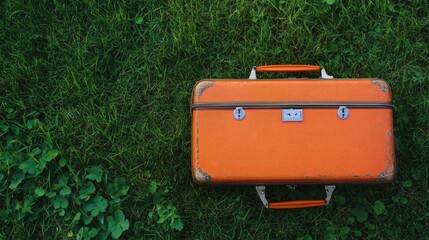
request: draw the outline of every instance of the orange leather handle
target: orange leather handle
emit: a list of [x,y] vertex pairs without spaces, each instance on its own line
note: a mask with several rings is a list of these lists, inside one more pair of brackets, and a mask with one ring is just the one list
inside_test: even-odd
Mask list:
[[267,65],[265,66],[257,66],[256,69],[256,73],[269,72],[318,72],[322,71],[320,66],[312,65]]
[[278,202],[268,204],[268,208],[273,209],[284,209],[303,208],[316,207],[321,206],[325,206],[326,204],[325,200],[298,200],[294,201]]

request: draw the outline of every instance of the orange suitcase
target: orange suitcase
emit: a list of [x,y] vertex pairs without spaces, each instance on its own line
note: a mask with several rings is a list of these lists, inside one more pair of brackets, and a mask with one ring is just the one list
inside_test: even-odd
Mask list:
[[[249,79],[210,79],[199,81],[194,87],[192,97],[192,171],[194,180],[200,184],[255,184],[257,192],[265,207],[275,209],[281,209],[321,206],[328,205],[336,183],[386,183],[393,179],[395,171],[395,158],[393,128],[392,97],[388,83],[379,79],[335,79],[327,74],[322,67],[307,65],[272,65],[253,68]],[[306,200],[268,203],[265,196],[265,185],[271,184],[295,185],[300,184],[324,184],[328,196],[323,200]],[[267,72],[307,72],[321,72],[321,79],[256,79],[256,73]]]

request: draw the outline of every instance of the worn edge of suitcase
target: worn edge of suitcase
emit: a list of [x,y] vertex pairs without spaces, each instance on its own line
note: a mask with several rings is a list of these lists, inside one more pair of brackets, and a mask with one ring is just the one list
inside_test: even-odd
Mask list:
[[[283,182],[235,182],[211,183],[211,177],[197,166],[194,169],[193,164],[194,160],[192,156],[191,163],[193,181],[200,185],[217,185],[221,186],[236,185],[252,186],[259,185],[286,185],[290,184],[295,185],[327,185],[338,184],[361,185],[359,184],[372,185],[387,184],[392,182],[397,173],[396,162],[396,155],[394,150],[392,153],[393,164],[387,169],[380,174],[376,181],[360,182],[339,182],[335,181],[319,182],[301,182],[303,183],[295,182],[291,183]],[[199,104],[195,104],[195,96],[200,97],[203,93],[206,90],[215,84],[215,82],[224,81],[233,81],[235,80],[240,81],[246,79],[238,79],[234,78],[232,79],[203,79],[197,82],[193,87],[190,107],[191,115],[192,117],[195,110],[198,110]],[[334,80],[369,81],[379,87],[382,92],[389,92],[392,97],[392,91],[389,85],[385,80],[376,78],[338,78]],[[305,79],[305,81],[314,81],[327,80],[322,78],[280,78],[276,79],[256,79],[259,81],[264,81],[268,80],[273,81],[298,80]],[[394,107],[391,101],[389,102],[383,102],[375,103],[375,107],[390,108]],[[350,103],[356,103],[358,102],[337,102],[337,104],[334,103],[333,107],[339,106],[339,103],[349,106]],[[232,105],[238,102],[227,102]],[[302,102],[295,102],[296,105],[304,103]],[[325,102],[329,104],[334,102]],[[241,106],[244,103],[240,103]]]

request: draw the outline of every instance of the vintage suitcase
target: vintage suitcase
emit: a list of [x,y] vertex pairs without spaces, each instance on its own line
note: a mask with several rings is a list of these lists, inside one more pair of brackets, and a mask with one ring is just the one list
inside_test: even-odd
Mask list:
[[[255,184],[257,192],[265,207],[275,209],[299,208],[328,205],[336,183],[385,183],[391,181],[395,173],[395,158],[393,128],[392,99],[390,88],[385,81],[378,79],[335,79],[319,66],[303,65],[272,65],[253,68],[249,79],[210,79],[199,81],[194,87],[192,97],[192,172],[195,181],[200,184]],[[328,196],[323,200],[305,200],[268,203],[265,196],[265,185],[271,184],[295,185],[300,184],[324,184]],[[256,79],[256,73],[267,72],[307,72],[321,72],[321,79]]]

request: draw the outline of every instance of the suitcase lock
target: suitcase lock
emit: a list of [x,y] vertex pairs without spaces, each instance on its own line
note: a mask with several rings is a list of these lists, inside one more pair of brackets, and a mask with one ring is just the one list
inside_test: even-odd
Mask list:
[[245,115],[246,115],[245,110],[241,107],[236,107],[233,112],[233,115],[236,120],[240,120],[244,119]]
[[345,106],[340,106],[337,112],[339,118],[345,120],[343,119],[347,119],[349,115],[349,109]]

